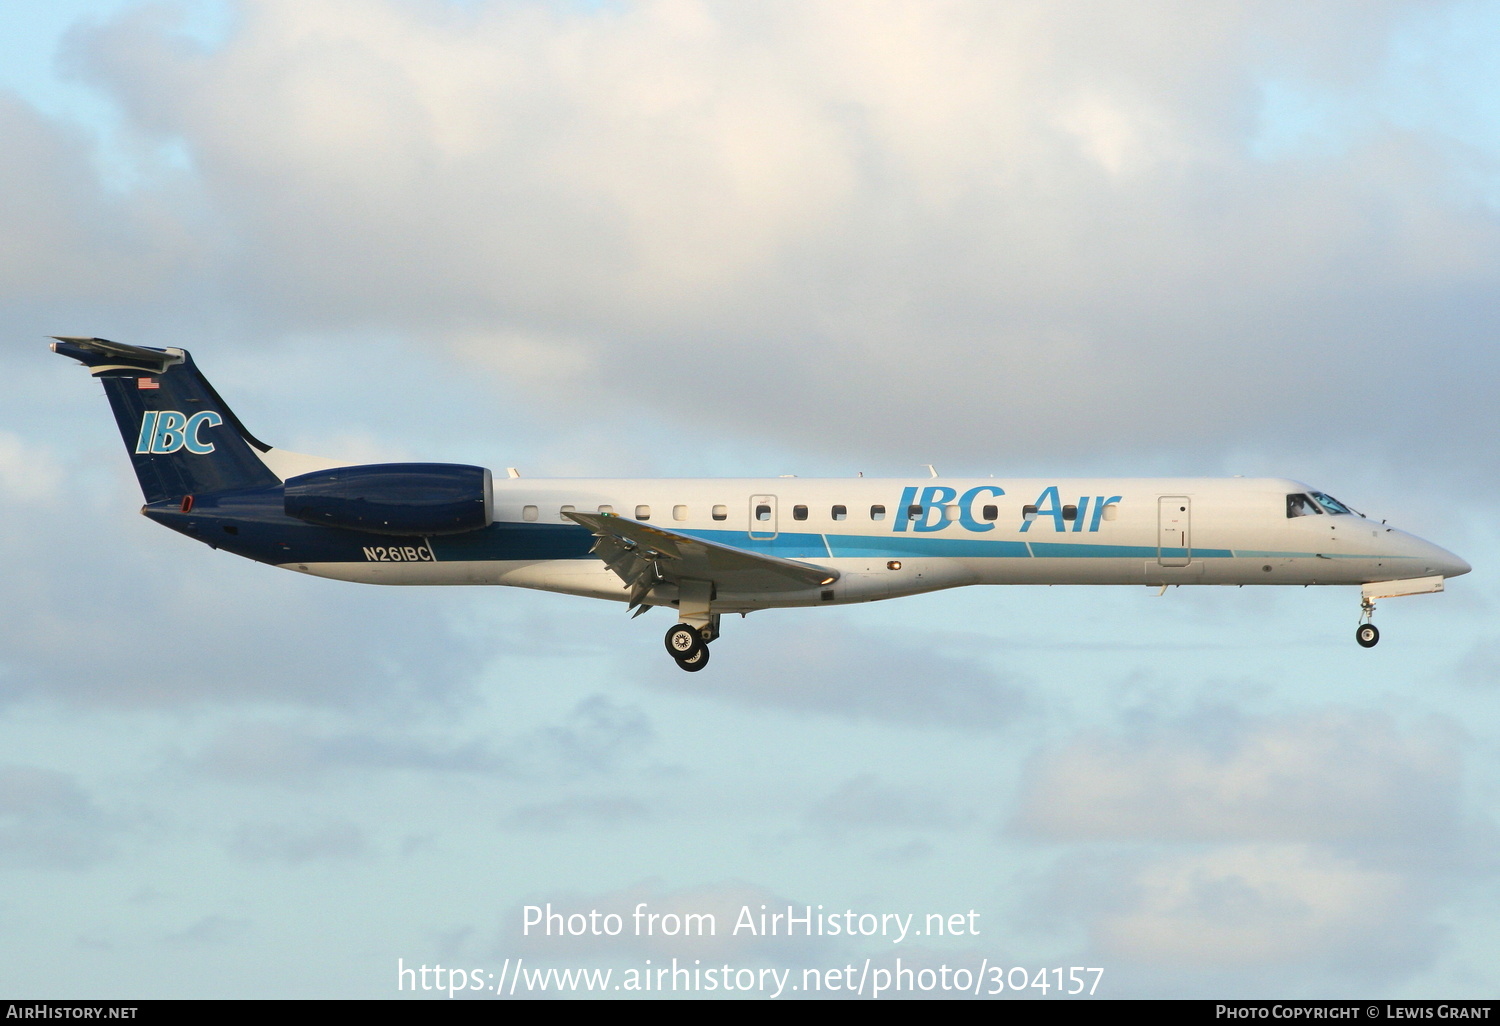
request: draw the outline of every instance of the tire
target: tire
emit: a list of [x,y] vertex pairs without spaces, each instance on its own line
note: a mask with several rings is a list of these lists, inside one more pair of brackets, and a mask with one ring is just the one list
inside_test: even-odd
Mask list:
[[1373,648],[1379,640],[1379,630],[1372,624],[1361,624],[1356,631],[1356,641],[1362,648]]
[[696,654],[676,660],[679,667],[683,670],[689,672],[696,672],[702,670],[709,662],[710,653],[707,647],[703,645]]
[[704,644],[698,631],[688,625],[679,623],[667,631],[664,641],[667,650],[676,660],[692,657],[696,652],[706,650]]

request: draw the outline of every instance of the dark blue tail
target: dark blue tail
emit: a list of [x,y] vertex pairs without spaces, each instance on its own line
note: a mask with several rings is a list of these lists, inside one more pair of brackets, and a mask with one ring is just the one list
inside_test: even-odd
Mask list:
[[255,453],[270,448],[250,435],[195,365],[189,353],[179,349],[157,349],[119,344],[96,338],[58,337],[51,350],[84,363],[102,382],[147,502],[182,500],[192,496],[275,485],[281,482]]

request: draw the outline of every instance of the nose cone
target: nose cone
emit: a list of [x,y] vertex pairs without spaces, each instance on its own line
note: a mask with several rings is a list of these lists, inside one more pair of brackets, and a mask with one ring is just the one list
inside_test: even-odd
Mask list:
[[1427,577],[1440,575],[1444,578],[1456,577],[1470,572],[1472,568],[1469,563],[1457,555],[1419,537],[1395,528],[1387,527],[1381,537],[1387,539],[1386,553],[1398,562],[1389,568],[1398,571],[1401,577]]
[[1426,566],[1426,572],[1434,575],[1439,574],[1445,578],[1456,577],[1470,572],[1472,568],[1469,563],[1460,557],[1430,542],[1421,541],[1421,555]]
[[1445,558],[1438,571],[1445,577],[1454,577],[1469,573],[1473,567],[1463,559],[1444,550],[1439,549]]

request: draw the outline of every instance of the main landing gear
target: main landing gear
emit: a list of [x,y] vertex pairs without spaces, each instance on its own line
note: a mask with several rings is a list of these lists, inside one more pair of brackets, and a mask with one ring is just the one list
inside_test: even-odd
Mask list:
[[1367,596],[1362,596],[1361,605],[1361,621],[1356,630],[1356,641],[1361,647],[1372,648],[1379,642],[1379,631],[1371,621],[1375,608],[1375,602]]
[[688,672],[697,672],[705,667],[709,660],[708,643],[717,637],[717,615],[709,626],[697,628],[684,623],[677,624],[668,630],[665,637],[665,646],[680,668]]

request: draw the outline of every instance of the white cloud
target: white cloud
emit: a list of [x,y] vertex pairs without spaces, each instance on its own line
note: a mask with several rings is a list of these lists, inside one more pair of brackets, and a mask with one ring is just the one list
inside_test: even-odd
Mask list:
[[51,452],[35,447],[11,432],[0,431],[0,493],[25,502],[52,499],[57,495],[63,474]]
[[[547,409],[599,400],[609,409],[829,445],[981,457],[1001,438],[1061,451],[1183,443],[1182,423],[1211,445],[1247,435],[1304,445],[1305,415],[1316,409],[1321,433],[1408,438],[1434,431],[1475,379],[1471,317],[1492,288],[1500,225],[1476,206],[1488,158],[1389,117],[1380,100],[1394,45],[1426,11],[1415,4],[1257,4],[725,3],[697,0],[575,7],[245,0],[234,32],[211,54],[177,36],[158,7],[75,37],[73,63],[121,103],[134,131],[186,144],[212,214],[210,273],[228,298],[261,322],[316,331],[379,324],[452,347],[461,359],[547,385],[533,399]],[[1329,158],[1257,155],[1268,80],[1337,95],[1350,127],[1347,147]],[[202,217],[184,202],[179,222]]]
[[[50,699],[120,706],[270,700],[364,708],[451,702],[468,690],[481,663],[476,643],[448,629],[441,595],[377,592],[276,572],[165,532],[135,514],[141,496],[127,493],[128,462],[116,439],[107,439],[117,487],[99,490],[91,468],[70,467],[66,478],[36,449],[0,431],[0,499],[10,499],[0,523],[0,552],[8,577],[0,596],[0,642],[4,649],[0,702],[44,695]],[[427,645],[432,635],[446,639],[436,650]],[[171,574],[160,573],[164,559],[174,567]],[[93,391],[98,387],[83,380],[74,384]],[[102,403],[97,393],[80,400]]]
[[1121,959],[1140,970],[1130,985],[1134,994],[1221,995],[1275,980],[1278,994],[1321,993],[1419,973],[1441,949],[1443,907],[1492,871],[1492,825],[1466,810],[1465,735],[1442,721],[1404,727],[1387,714],[1324,707],[1262,718],[1219,709],[1119,733],[1089,732],[1037,751],[1023,776],[1012,831],[1067,846],[1050,873],[1050,890],[1038,900],[1054,925],[1067,920],[1084,926],[1096,957]]
[[649,746],[654,734],[649,720],[639,707],[617,703],[603,694],[585,698],[555,723],[538,725],[504,739],[456,737],[445,731],[417,730],[412,719],[399,719],[397,727],[321,730],[271,720],[231,722],[189,759],[193,767],[229,780],[307,786],[323,774],[339,772],[408,771],[474,775],[531,780],[565,780],[617,771]]
[[1269,963],[1326,968],[1332,964],[1376,976],[1399,953],[1413,954],[1431,945],[1433,930],[1421,922],[1419,897],[1408,877],[1378,870],[1306,845],[1233,845],[1203,853],[1185,853],[1148,861],[1110,880],[1118,899],[1108,901],[1092,928],[1101,955],[1188,969],[1195,967],[1247,967]]
[[1089,734],[1039,753],[1030,766],[1015,821],[1019,829],[1059,840],[1342,842],[1421,848],[1439,836],[1455,842],[1465,831],[1459,815],[1461,770],[1454,730],[1435,726],[1414,730],[1401,730],[1389,716],[1339,709],[1264,719],[1191,720],[1130,735]]
[[[771,641],[763,638],[749,651],[725,652],[712,667],[715,684],[709,696],[759,708],[819,712],[846,719],[982,731],[1004,729],[1031,710],[1031,701],[1017,678],[993,671],[979,658],[913,637],[908,645],[854,626],[835,614],[808,616],[803,622],[778,630]],[[658,661],[642,671],[646,686],[679,693],[702,694],[702,685],[670,664]]]

